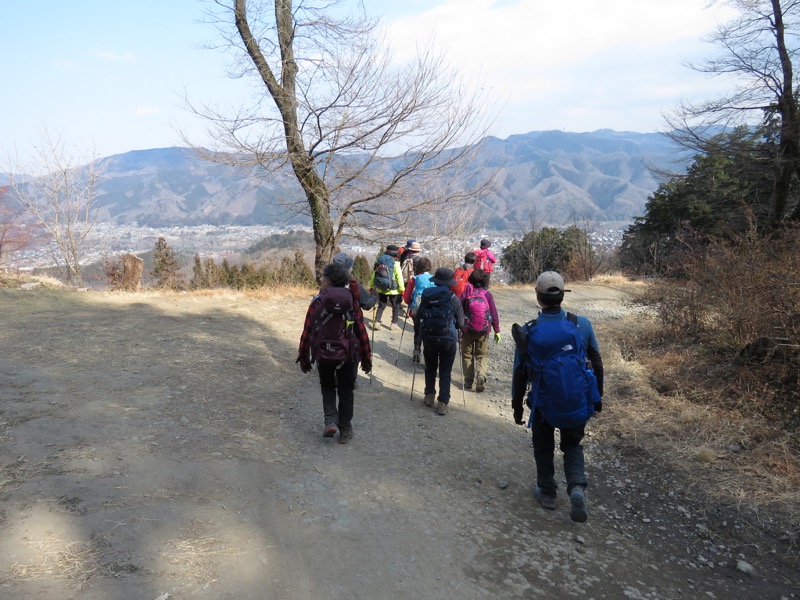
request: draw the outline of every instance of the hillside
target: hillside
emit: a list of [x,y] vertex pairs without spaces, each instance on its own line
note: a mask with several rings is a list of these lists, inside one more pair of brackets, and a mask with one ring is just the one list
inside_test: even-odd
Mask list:
[[[488,138],[481,143],[480,153],[474,164],[474,174],[480,178],[496,172],[497,190],[480,200],[486,206],[490,229],[500,231],[527,223],[533,218],[561,226],[573,214],[590,214],[599,221],[615,224],[626,223],[642,213],[647,198],[659,184],[647,167],[654,165],[664,169],[676,169],[677,149],[664,135],[599,130],[591,133],[533,132],[504,139]],[[286,205],[303,197],[294,178],[288,171],[266,176],[257,169],[239,169],[200,161],[186,148],[166,148],[132,152],[105,158],[106,176],[98,198],[102,221],[117,224],[136,223],[149,226],[299,223],[309,225],[308,217],[294,215]]]
[[[286,293],[261,299],[232,293],[163,295],[0,289],[0,524],[0,596],[19,599],[232,600],[378,599],[567,598],[677,600],[704,598],[760,600],[798,597],[797,515],[788,504],[754,502],[755,496],[735,491],[771,486],[755,469],[735,469],[749,451],[728,451],[725,434],[716,439],[714,462],[698,462],[663,436],[665,419],[690,428],[710,418],[701,408],[660,403],[639,364],[621,354],[624,336],[634,335],[647,319],[622,303],[631,286],[571,285],[569,308],[594,320],[607,368],[605,410],[590,423],[586,445],[590,516],[587,524],[571,523],[563,494],[555,511],[544,511],[532,500],[533,464],[529,434],[512,421],[509,399],[512,342],[507,332],[493,349],[486,393],[464,392],[456,383],[449,414],[441,418],[422,404],[421,375],[409,360],[409,333],[379,329],[374,336],[374,376],[359,375],[352,442],[344,447],[320,436],[323,416],[316,374],[303,375],[293,361],[309,296]],[[534,315],[533,291],[498,287],[495,291],[503,332]]]

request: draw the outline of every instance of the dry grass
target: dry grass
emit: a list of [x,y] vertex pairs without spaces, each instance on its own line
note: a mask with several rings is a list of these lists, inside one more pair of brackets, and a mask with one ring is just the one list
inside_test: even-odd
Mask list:
[[180,569],[182,576],[190,577],[199,583],[204,585],[216,580],[217,556],[237,556],[240,552],[228,549],[224,540],[207,534],[213,525],[197,520],[192,520],[182,537],[168,541],[162,554],[170,564]]
[[64,579],[75,582],[80,589],[93,579],[97,577],[108,575],[108,570],[90,544],[83,542],[68,542],[51,534],[47,539],[30,543],[36,554],[36,559],[26,564],[14,564],[6,572],[0,573],[0,584],[10,584],[49,578]]
[[[604,419],[604,429],[623,438],[627,444],[646,449],[649,455],[665,467],[683,474],[691,485],[724,503],[731,502],[759,514],[768,509],[779,513],[788,530],[800,531],[800,458],[796,450],[800,445],[797,434],[777,427],[765,417],[754,414],[743,414],[733,409],[728,402],[715,402],[713,395],[720,392],[713,388],[708,365],[702,364],[701,358],[684,349],[657,349],[646,343],[652,333],[644,324],[631,322],[627,326],[636,329],[618,333],[623,342],[616,341],[604,349],[604,360],[609,387],[607,397],[609,410]],[[635,351],[628,349],[631,339],[640,341]]]
[[0,288],[18,288],[24,284],[33,284],[43,289],[62,289],[68,286],[59,279],[46,275],[33,275],[28,273],[0,270]]

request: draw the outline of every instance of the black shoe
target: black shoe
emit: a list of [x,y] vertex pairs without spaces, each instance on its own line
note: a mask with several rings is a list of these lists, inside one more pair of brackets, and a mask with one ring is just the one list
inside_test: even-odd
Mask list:
[[465,390],[472,390],[473,385],[473,381],[466,381],[464,386]]
[[584,487],[580,485],[575,485],[570,493],[571,510],[570,515],[571,520],[578,523],[583,523],[587,521],[588,517],[588,513],[587,504]]
[[338,443],[345,444],[349,443],[353,436],[353,430],[352,426],[345,428],[341,428],[339,434]]
[[533,492],[534,496],[541,504],[545,509],[550,510],[555,510],[556,506],[556,496],[546,494],[539,486],[536,486]]

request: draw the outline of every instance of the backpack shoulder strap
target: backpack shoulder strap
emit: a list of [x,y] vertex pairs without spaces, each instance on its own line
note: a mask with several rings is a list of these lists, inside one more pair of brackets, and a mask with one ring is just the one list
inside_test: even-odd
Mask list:
[[567,320],[569,320],[573,325],[578,326],[578,317],[574,314],[570,312],[567,312],[566,315]]

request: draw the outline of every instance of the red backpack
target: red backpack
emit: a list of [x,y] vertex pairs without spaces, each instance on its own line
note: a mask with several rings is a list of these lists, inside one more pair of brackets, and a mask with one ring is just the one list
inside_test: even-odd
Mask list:
[[474,266],[475,269],[481,269],[485,271],[487,270],[486,267],[489,262],[486,257],[486,250],[481,249],[477,249],[473,251],[476,256],[476,260]]
[[473,288],[471,295],[463,300],[465,319],[465,325],[468,331],[486,334],[490,332],[492,325],[492,320],[490,308],[486,296],[486,290],[479,288]]
[[455,285],[450,287],[451,291],[458,297],[460,298],[468,282],[469,275],[471,274],[474,269],[462,269],[460,268],[455,271],[454,275]]

